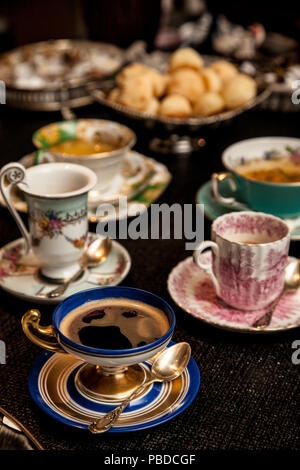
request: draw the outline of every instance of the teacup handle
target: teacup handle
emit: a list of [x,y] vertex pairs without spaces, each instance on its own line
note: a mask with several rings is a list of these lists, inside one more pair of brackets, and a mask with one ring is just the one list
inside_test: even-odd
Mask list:
[[219,173],[213,173],[211,179],[212,190],[214,198],[219,202],[224,205],[230,206],[239,209],[248,209],[247,206],[237,201],[235,197],[225,197],[220,194],[219,189],[219,185],[223,180],[228,179],[230,187],[232,191],[236,191],[237,189],[236,183],[233,176],[230,172],[223,172]]
[[300,229],[300,216],[295,219],[286,219],[284,220],[285,222],[288,226],[290,231],[292,232],[292,231]]
[[58,342],[52,325],[46,326],[41,326],[40,323],[41,315],[39,310],[33,309],[29,309],[23,316],[21,321],[23,330],[28,339],[35,344],[43,348],[52,352],[67,353],[61,346]]
[[219,295],[220,289],[219,283],[213,271],[212,267],[212,263],[208,264],[204,263],[200,260],[200,256],[204,250],[211,247],[215,254],[215,256],[218,256],[219,251],[219,247],[218,246],[215,242],[211,241],[202,241],[196,249],[193,254],[193,259],[194,263],[208,274],[213,282],[214,285],[216,290],[217,295]]
[[[11,189],[19,183],[25,180],[26,175],[24,166],[18,163],[13,162],[6,165],[1,169],[0,174],[0,187],[1,193],[6,204],[10,212],[18,226],[24,239],[25,243],[25,253],[29,252],[31,244],[30,236],[21,218],[15,209],[12,203],[11,198]],[[8,186],[5,185],[5,176],[9,182]]]

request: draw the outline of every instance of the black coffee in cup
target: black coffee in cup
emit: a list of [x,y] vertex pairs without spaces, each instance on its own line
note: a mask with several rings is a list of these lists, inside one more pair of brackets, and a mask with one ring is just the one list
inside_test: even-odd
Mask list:
[[122,298],[111,298],[90,302],[75,309],[66,315],[60,325],[60,330],[63,335],[78,344],[99,349],[114,349],[119,350],[140,347],[151,343],[160,338],[169,330],[170,326],[169,321],[165,313],[161,310],[145,303],[138,301]]

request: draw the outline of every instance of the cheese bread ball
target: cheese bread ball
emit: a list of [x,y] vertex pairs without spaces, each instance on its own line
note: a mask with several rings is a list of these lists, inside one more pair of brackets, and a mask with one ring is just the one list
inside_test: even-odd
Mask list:
[[238,72],[236,66],[231,63],[225,60],[219,60],[210,65],[210,69],[211,68],[218,74],[222,81],[223,82],[225,82],[230,79],[234,77]]
[[192,108],[190,103],[184,96],[173,94],[167,96],[162,100],[160,104],[159,113],[161,116],[172,117],[176,117],[180,118],[189,117],[192,113]]
[[194,110],[195,114],[198,115],[203,116],[207,116],[221,112],[224,108],[225,107],[225,103],[223,97],[219,94],[215,92],[207,92],[202,95],[198,103],[195,105]]
[[171,56],[169,62],[169,70],[172,71],[183,67],[187,67],[199,70],[203,67],[203,61],[201,57],[198,52],[191,48],[180,48],[175,51]]
[[126,80],[135,77],[144,73],[147,68],[146,66],[140,63],[133,63],[123,68],[122,70],[117,76],[116,80],[119,85],[122,86]]
[[163,75],[158,71],[152,68],[147,68],[147,70],[145,70],[145,74],[148,76],[152,83],[153,87],[153,93],[155,97],[160,97],[165,93],[167,86],[169,78],[167,75]]
[[194,70],[187,68],[181,68],[173,72],[170,76],[170,80],[167,89],[168,94],[176,94],[181,95],[188,99],[192,104],[198,102],[201,96],[204,92],[205,88],[203,80],[200,74]]
[[157,114],[159,109],[160,103],[157,99],[153,97],[150,101],[148,105],[145,109],[144,111],[147,113],[154,115],[156,115]]
[[153,97],[153,86],[152,82],[146,74],[142,74],[125,80],[122,86],[120,95],[118,99],[120,103],[131,108],[141,111],[145,110],[149,105],[150,102]]
[[238,74],[226,82],[221,92],[225,102],[225,104],[228,109],[233,109],[243,105],[253,99],[256,95],[257,90],[257,86],[255,80],[249,76],[244,74]]
[[202,69],[201,74],[205,87],[206,91],[211,92],[219,92],[222,86],[222,81],[218,74],[211,68],[206,68]]
[[117,82],[120,87],[124,86],[125,82],[135,77],[147,74],[153,86],[153,92],[156,97],[162,96],[165,92],[168,80],[167,75],[164,75],[155,69],[147,66],[140,63],[132,63],[124,68],[117,76]]

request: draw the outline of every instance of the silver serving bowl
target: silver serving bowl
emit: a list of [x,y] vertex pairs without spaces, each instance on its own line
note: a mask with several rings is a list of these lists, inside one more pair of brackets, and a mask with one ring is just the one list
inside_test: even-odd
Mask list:
[[[109,101],[107,98],[108,93],[117,85],[115,79],[104,80],[101,84],[97,83],[91,83],[87,85],[89,92],[93,99],[107,109],[115,112],[119,115],[143,125],[143,127],[159,131],[178,133],[198,131],[200,127],[207,126],[217,127],[220,124],[231,119],[248,110],[255,107],[267,99],[271,92],[270,86],[263,81],[260,77],[256,77],[258,92],[255,98],[239,108],[222,112],[217,114],[205,117],[175,118],[162,117],[144,112],[131,109],[121,104]],[[169,56],[167,53],[155,52],[152,59],[151,55],[145,55],[143,62],[147,65],[156,68],[164,73]],[[202,56],[206,65],[220,59],[220,57],[214,56]]]
[[167,132],[197,131],[201,126],[213,126],[229,120],[248,110],[253,108],[264,101],[270,95],[271,91],[268,86],[262,87],[259,91],[255,98],[243,106],[235,109],[226,111],[213,115],[205,117],[192,117],[185,119],[173,118],[169,118],[153,115],[143,112],[130,109],[120,104],[109,101],[106,97],[107,94],[95,84],[88,85],[88,89],[93,99],[106,108],[112,110],[129,119],[140,122],[145,127],[149,129],[163,130]]
[[[60,110],[65,104],[69,107],[79,107],[90,103],[94,100],[87,91],[86,84],[94,80],[99,81],[117,71],[124,62],[124,51],[114,45],[82,40],[53,40],[26,45],[13,50],[0,56],[0,77],[6,84],[6,105],[28,110],[45,111],[53,111]],[[70,66],[70,73],[60,73],[47,76],[47,72],[44,76],[45,80],[44,85],[28,87],[20,85],[14,74],[14,67],[21,64],[29,64],[36,59],[37,55],[47,57],[47,54],[69,54],[78,54],[78,65],[88,66],[89,54],[96,54],[102,61],[103,66],[94,71],[92,62],[90,70],[74,75]]]

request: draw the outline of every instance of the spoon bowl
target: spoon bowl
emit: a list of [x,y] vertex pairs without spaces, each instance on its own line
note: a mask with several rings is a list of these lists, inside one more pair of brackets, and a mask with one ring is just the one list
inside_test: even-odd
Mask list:
[[78,279],[78,278],[82,273],[87,268],[95,267],[104,262],[110,254],[111,250],[112,243],[110,238],[106,237],[105,239],[98,238],[91,242],[87,248],[81,261],[81,266],[79,270],[70,278],[56,288],[45,294],[41,293],[38,295],[42,297],[55,298],[61,296],[72,282]]
[[285,270],[284,284],[284,288],[279,296],[275,301],[270,308],[264,315],[254,322],[252,326],[255,328],[264,328],[271,324],[272,317],[274,312],[281,298],[286,294],[295,292],[300,286],[300,259],[292,259],[288,264]]
[[189,361],[191,354],[191,346],[187,343],[183,342],[172,346],[160,354],[154,362],[151,369],[151,373],[152,377],[162,381],[170,381],[180,376],[183,371],[187,365]]
[[111,249],[111,243],[112,245],[111,238],[107,237],[103,239],[98,238],[92,242],[90,244],[87,248],[83,256],[82,260],[82,264],[86,267],[91,267],[96,266],[101,263],[105,261],[110,253]]
[[287,265],[285,272],[285,290],[297,290],[300,286],[300,260],[297,259],[292,261]]

